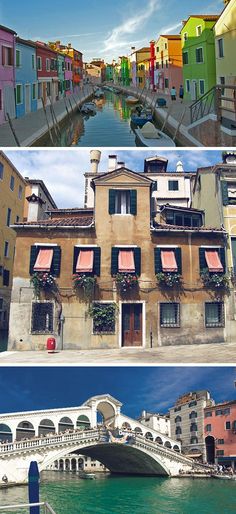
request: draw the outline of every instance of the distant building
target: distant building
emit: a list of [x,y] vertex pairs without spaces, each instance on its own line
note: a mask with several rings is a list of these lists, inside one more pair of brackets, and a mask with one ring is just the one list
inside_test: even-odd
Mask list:
[[236,471],[236,400],[232,400],[205,407],[204,412],[204,433],[206,449],[206,461],[211,464],[216,463],[231,467]]
[[23,219],[28,222],[40,220],[45,219],[49,217],[49,212],[47,212],[58,208],[50,194],[45,184],[42,180],[34,179],[30,179],[27,177],[25,177],[26,188],[25,189],[24,214]]
[[154,430],[156,430],[169,437],[170,437],[170,421],[169,416],[168,414],[164,415],[155,413],[150,413],[146,411],[142,411],[141,415],[138,419],[139,422],[150,428]]
[[15,118],[16,113],[15,108],[15,66],[15,40],[16,32],[13,30],[4,26],[0,25],[0,48],[1,52],[0,63],[0,124],[4,123],[7,119],[7,112],[11,118]]
[[38,41],[36,43],[37,73],[38,79],[38,108],[42,107],[42,98],[44,105],[50,104],[50,97],[52,102],[54,102],[58,99],[59,91],[58,77],[57,66],[57,53],[53,50],[45,43]]
[[155,65],[156,69],[155,74],[155,83],[156,87],[164,93],[169,94],[172,87],[174,86],[178,95],[180,85],[184,84],[183,83],[183,72],[181,39],[181,35],[161,35],[158,39],[155,45],[155,55],[156,53]]
[[95,459],[88,456],[82,455],[75,453],[70,454],[57,460],[51,465],[47,468],[54,471],[75,472],[97,472],[95,473],[102,472],[110,472],[102,463]]

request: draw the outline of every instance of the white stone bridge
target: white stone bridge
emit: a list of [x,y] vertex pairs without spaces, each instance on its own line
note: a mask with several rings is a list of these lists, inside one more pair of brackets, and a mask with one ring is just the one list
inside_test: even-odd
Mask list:
[[[179,474],[181,470],[185,472],[201,470],[204,466],[198,464],[181,454],[180,443],[159,432],[148,428],[143,424],[120,413],[121,403],[108,395],[102,395],[91,398],[80,407],[69,409],[57,409],[0,415],[0,435],[2,442],[0,446],[0,485],[7,479],[8,483],[27,483],[29,465],[31,460],[37,460],[40,473],[56,460],[72,453],[76,453],[89,456],[101,462],[113,473],[175,476]],[[102,424],[98,422],[98,413],[102,414]]]

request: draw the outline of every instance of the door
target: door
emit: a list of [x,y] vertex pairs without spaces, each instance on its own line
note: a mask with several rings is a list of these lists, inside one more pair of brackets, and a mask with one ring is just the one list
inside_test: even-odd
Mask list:
[[27,113],[31,112],[31,91],[30,84],[26,84],[25,87],[25,112]]
[[6,114],[8,113],[11,119],[13,119],[16,117],[15,102],[15,97],[14,90],[13,86],[8,85],[4,87],[4,95],[3,93],[4,101],[4,107],[5,117],[7,120]]
[[142,346],[142,303],[137,303],[133,304],[129,303],[130,304],[122,304],[122,347]]
[[197,101],[197,82],[196,80],[192,80],[191,83],[191,100],[195,101],[196,99]]

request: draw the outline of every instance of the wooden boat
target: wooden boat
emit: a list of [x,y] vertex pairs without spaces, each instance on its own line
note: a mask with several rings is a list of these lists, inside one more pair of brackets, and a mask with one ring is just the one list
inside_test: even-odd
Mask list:
[[95,98],[100,98],[104,96],[104,91],[101,89],[97,89],[94,94]]
[[151,122],[153,121],[153,116],[151,111],[143,109],[144,110],[138,110],[138,108],[136,112],[135,110],[131,115],[131,121],[136,125],[141,127],[147,123],[148,121]]
[[210,475],[214,478],[218,479],[229,480],[236,480],[236,475],[232,475],[216,474],[215,474]]
[[157,129],[156,128],[151,122],[147,122],[142,128],[138,128],[134,130],[138,138],[143,144],[144,146],[153,147],[157,146],[162,147],[174,147],[176,146],[174,142],[168,135],[161,131]]
[[127,104],[134,104],[139,102],[139,99],[133,96],[128,96],[125,101],[126,101]]
[[88,102],[84,104],[83,104],[80,110],[81,112],[81,113],[85,114],[89,114],[91,113],[95,114],[96,112],[96,104],[93,102]]

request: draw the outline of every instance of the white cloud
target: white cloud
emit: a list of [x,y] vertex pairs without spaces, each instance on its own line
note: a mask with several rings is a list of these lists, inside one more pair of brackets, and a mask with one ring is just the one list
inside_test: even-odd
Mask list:
[[160,35],[163,34],[163,35],[168,34],[172,32],[177,30],[177,29],[181,28],[182,24],[181,22],[177,23],[176,24],[169,27],[162,27],[159,31]]

